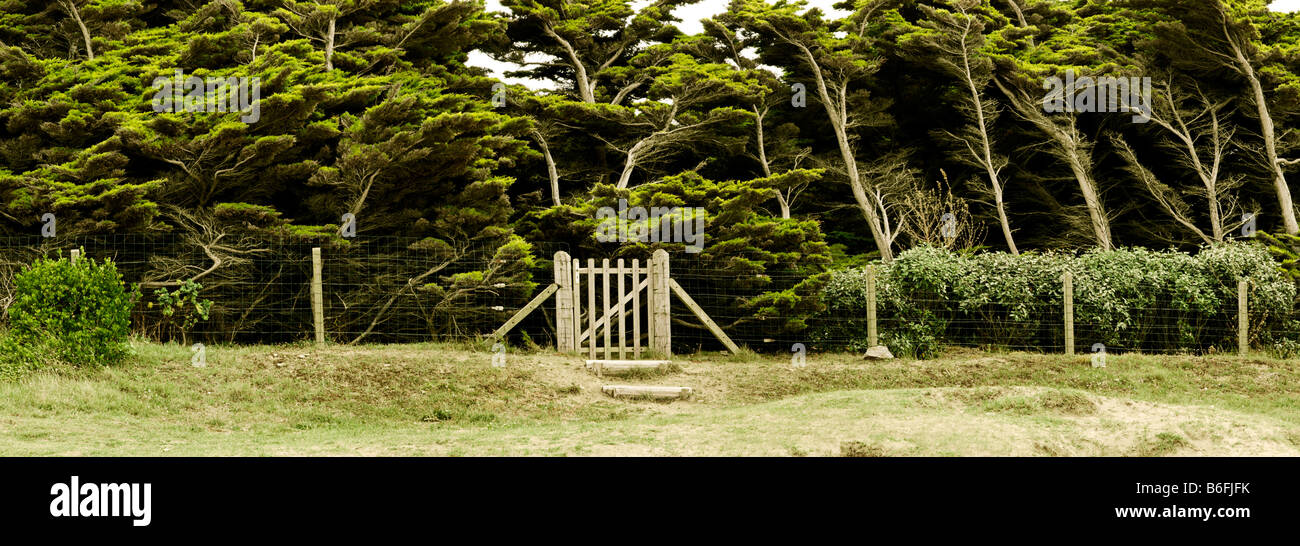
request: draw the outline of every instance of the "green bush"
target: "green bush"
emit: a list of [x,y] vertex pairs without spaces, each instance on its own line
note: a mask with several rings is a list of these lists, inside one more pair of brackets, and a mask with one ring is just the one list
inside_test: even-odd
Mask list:
[[[901,253],[891,265],[877,264],[877,312],[881,340],[896,354],[924,357],[935,352],[938,343],[1058,351],[1063,347],[1062,276],[1068,270],[1074,278],[1076,350],[1085,351],[1098,341],[1118,350],[1138,350],[1152,352],[1222,350],[1236,345],[1237,278],[1249,279],[1249,315],[1253,342],[1266,345],[1287,328],[1297,287],[1277,268],[1266,247],[1251,243],[1235,243],[1203,247],[1197,254],[1135,248],[1086,252],[1077,256],[1064,253],[997,253],[963,254],[926,246]],[[814,341],[842,343],[858,350],[866,347],[865,276],[862,268],[834,271],[821,294],[828,312],[817,318]]]
[[[182,345],[188,345],[188,334],[191,328],[199,322],[208,320],[213,303],[211,300],[199,299],[199,294],[202,290],[203,285],[192,280],[186,280],[174,291],[169,291],[164,288],[157,289],[154,293],[163,316],[163,327],[179,331]],[[152,301],[148,306],[153,307]]]
[[129,355],[128,340],[131,310],[139,295],[138,289],[127,289],[113,262],[83,258],[75,262],[61,257],[57,259],[40,258],[14,278],[15,298],[8,310],[9,326],[2,348],[8,362],[5,366],[10,371],[43,367],[57,362],[76,366],[113,364]]

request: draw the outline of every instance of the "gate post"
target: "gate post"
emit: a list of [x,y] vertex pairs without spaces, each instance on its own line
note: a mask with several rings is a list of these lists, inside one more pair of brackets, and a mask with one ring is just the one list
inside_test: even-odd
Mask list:
[[554,256],[554,274],[555,282],[558,287],[555,302],[556,309],[557,351],[569,353],[576,350],[576,338],[574,330],[574,310],[572,265],[570,256],[565,251],[557,251]]
[[658,353],[660,358],[667,358],[671,356],[671,321],[669,288],[670,270],[668,253],[662,249],[658,249],[652,254],[650,272],[650,300],[651,323],[653,335],[651,349]]

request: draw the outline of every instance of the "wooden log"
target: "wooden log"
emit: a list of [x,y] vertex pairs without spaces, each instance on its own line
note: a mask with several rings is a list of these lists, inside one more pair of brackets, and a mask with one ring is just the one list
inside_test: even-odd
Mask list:
[[654,370],[661,371],[667,368],[671,363],[671,361],[665,360],[586,360],[585,363],[586,368],[600,376],[605,374],[616,375],[624,374],[634,370]]
[[676,281],[670,279],[669,283],[673,291],[693,312],[700,321],[734,354],[738,354],[740,349],[685,291]]
[[644,397],[655,399],[687,399],[693,395],[693,389],[689,387],[677,386],[644,386],[622,385],[608,385],[601,388],[603,393],[616,398],[640,398]]

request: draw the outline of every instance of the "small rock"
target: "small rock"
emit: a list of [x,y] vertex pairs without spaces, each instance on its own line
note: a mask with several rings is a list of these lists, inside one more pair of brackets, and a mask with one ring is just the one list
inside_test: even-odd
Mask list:
[[894,357],[888,348],[882,345],[872,347],[867,350],[863,357],[864,360],[886,360],[893,359]]

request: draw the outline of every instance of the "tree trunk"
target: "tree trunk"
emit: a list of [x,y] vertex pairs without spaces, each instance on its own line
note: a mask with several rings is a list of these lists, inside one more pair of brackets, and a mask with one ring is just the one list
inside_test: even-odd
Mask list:
[[1213,185],[1207,188],[1208,203],[1212,232],[1213,240],[1219,243],[1223,242],[1225,237],[1221,216],[1220,205],[1218,201],[1216,189]]
[[557,167],[545,138],[541,133],[535,131],[534,135],[538,142],[542,150],[547,167],[548,177],[550,184],[553,205],[557,207],[561,205],[561,198],[559,186],[559,179]]
[[962,40],[964,76],[970,92],[977,119],[977,126],[981,139],[983,157],[978,159],[984,166],[990,182],[990,186],[994,194],[996,208],[1005,241],[1013,255],[1018,255],[1018,250],[1014,241],[1004,203],[1002,187],[992,156],[990,138],[983,108],[983,98],[973,78],[965,35]]
[[595,103],[594,92],[592,88],[586,68],[579,57],[575,49],[571,44],[552,29],[549,25],[544,25],[544,32],[564,48],[571,64],[575,71],[577,81],[576,86],[578,89],[581,100],[586,103]]
[[[1019,26],[1026,29],[1029,27],[1019,4],[1019,0],[1008,0],[1008,3],[1017,16]],[[1033,36],[1028,36],[1028,42],[1031,47],[1036,45]]]
[[[751,107],[756,117],[756,134],[759,159],[762,169],[764,177],[771,177],[771,171],[765,150],[765,140],[763,126],[764,118],[766,114],[766,109],[760,112],[757,106]],[[790,219],[790,203],[783,192],[783,190],[777,190],[777,197],[783,219]]]
[[1266,159],[1273,171],[1274,179],[1274,186],[1286,233],[1293,235],[1300,234],[1300,225],[1297,221],[1292,199],[1282,166],[1277,154],[1275,130],[1275,126],[1266,102],[1261,83],[1252,66],[1241,48],[1225,27],[1225,33],[1231,46],[1240,70],[1251,86],[1261,126],[1261,134],[1265,145]]
[[1078,135],[1074,117],[1070,117],[1068,130],[1059,126],[1042,111],[1040,102],[1031,98],[1023,92],[1018,93],[1011,90],[999,80],[994,79],[995,83],[1022,117],[1040,129],[1057,148],[1053,153],[1060,159],[1067,163],[1075,177],[1085,202],[1094,234],[1099,246],[1103,250],[1113,249],[1109,224],[1096,185],[1089,172],[1090,165],[1086,164],[1079,148],[1083,139]]
[[92,45],[92,40],[87,27],[84,23],[73,0],[64,0],[61,3],[78,26],[83,38],[87,53],[88,60],[94,60],[95,57]]
[[1015,244],[1009,223],[1008,215],[1006,213],[1001,190],[996,190],[995,197],[995,202],[1000,224],[1006,241],[1009,247],[1009,251],[1014,255],[1018,255],[1018,250]]
[[[877,245],[883,262],[888,263],[893,259],[891,242],[883,232],[873,204],[866,192],[861,180],[856,160],[849,142],[845,126],[847,121],[846,105],[832,101],[822,72],[810,50],[801,44],[797,44],[803,51],[816,79],[819,96],[833,128],[842,157],[853,196],[870,229],[874,241]],[[846,94],[841,90],[841,98]]]
[[1068,153],[1072,154],[1069,163],[1079,185],[1090,217],[1093,230],[1099,246],[1104,251],[1108,251],[1113,249],[1109,225],[1109,221],[1106,217],[1102,203],[1094,183],[1075,150],[1071,147]]
[[633,146],[628,152],[620,178],[617,184],[617,188],[622,189],[626,189],[630,181],[631,176],[636,166],[636,154],[641,149],[643,141]]
[[325,55],[325,71],[332,71],[333,67],[332,62],[332,56],[334,51],[336,28],[336,18],[331,18],[329,22],[324,57]]

